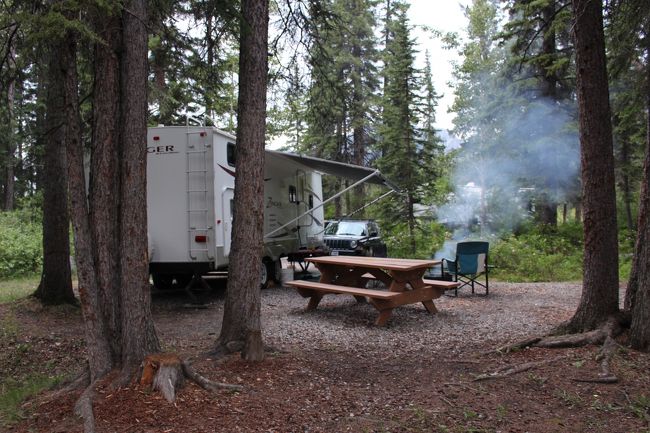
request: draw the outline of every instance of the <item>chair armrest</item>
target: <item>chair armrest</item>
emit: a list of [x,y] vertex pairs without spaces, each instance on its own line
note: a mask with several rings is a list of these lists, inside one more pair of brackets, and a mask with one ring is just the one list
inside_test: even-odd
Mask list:
[[442,273],[444,276],[445,272],[445,262],[447,263],[446,267],[447,271],[447,273],[452,273],[452,274],[456,273],[457,267],[457,261],[455,260],[451,260],[446,258],[442,258],[441,263]]

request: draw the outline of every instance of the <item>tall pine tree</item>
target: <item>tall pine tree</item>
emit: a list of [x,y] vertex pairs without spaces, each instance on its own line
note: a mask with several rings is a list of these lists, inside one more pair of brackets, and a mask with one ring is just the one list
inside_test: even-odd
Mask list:
[[[433,113],[436,97],[435,92],[432,86],[425,90],[426,96],[423,100],[420,94],[422,82],[419,72],[415,66],[415,43],[411,35],[411,29],[407,16],[408,6],[400,2],[393,2],[388,5],[387,15],[391,18],[387,21],[389,28],[385,31],[388,36],[384,54],[384,87],[382,103],[382,119],[380,129],[380,143],[382,154],[377,165],[387,177],[394,180],[402,194],[392,198],[383,209],[385,221],[405,222],[408,235],[408,252],[415,255],[417,249],[416,238],[418,226],[415,216],[415,204],[421,202],[426,193],[424,187],[431,178],[431,164],[440,149],[433,127]],[[424,130],[421,130],[422,120],[424,120]],[[388,223],[388,229],[395,225]]]

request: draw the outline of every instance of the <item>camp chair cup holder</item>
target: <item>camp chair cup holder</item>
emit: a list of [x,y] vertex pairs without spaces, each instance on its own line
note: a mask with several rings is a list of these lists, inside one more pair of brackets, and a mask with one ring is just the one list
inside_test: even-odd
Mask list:
[[488,263],[489,242],[473,241],[457,243],[455,259],[451,259],[443,258],[441,262],[441,279],[447,279],[461,283],[454,290],[454,295],[458,296],[458,290],[468,285],[474,294],[476,288],[484,288],[486,297],[489,293],[489,271],[491,267]]

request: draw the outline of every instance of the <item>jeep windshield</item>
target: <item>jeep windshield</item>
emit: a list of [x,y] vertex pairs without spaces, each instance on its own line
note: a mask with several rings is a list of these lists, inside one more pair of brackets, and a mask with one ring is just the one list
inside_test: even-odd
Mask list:
[[365,227],[365,223],[361,222],[353,222],[342,221],[338,222],[333,222],[328,225],[325,231],[324,236],[332,236],[336,235],[343,236],[366,236]]

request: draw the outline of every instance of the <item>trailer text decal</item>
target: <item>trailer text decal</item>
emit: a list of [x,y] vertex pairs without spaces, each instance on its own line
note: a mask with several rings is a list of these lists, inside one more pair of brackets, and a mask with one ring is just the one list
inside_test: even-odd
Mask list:
[[154,154],[168,154],[177,153],[179,152],[174,149],[174,145],[162,145],[158,146],[155,146],[147,147],[147,153]]

